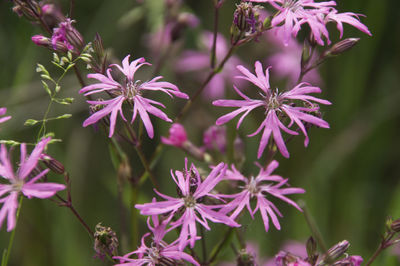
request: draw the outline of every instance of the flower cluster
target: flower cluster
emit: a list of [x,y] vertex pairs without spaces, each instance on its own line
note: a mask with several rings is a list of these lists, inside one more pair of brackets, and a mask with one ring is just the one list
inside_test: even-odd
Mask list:
[[[86,101],[92,105],[101,106],[101,109],[94,113],[82,123],[84,127],[95,123],[106,116],[110,115],[110,124],[109,137],[113,136],[115,128],[117,114],[119,113],[124,121],[127,121],[123,114],[122,106],[125,102],[133,109],[132,113],[131,123],[134,122],[138,113],[142,120],[149,137],[153,139],[154,131],[149,115],[149,113],[167,122],[173,122],[164,112],[154,106],[156,105],[166,108],[163,104],[159,102],[143,97],[143,93],[147,91],[160,91],[170,96],[175,96],[181,98],[188,99],[187,95],[179,91],[178,87],[171,83],[163,81],[159,81],[162,77],[158,76],[148,81],[143,82],[139,80],[135,80],[134,77],[137,70],[144,65],[151,65],[142,58],[137,59],[129,63],[130,55],[127,55],[122,62],[122,66],[113,63],[107,70],[105,75],[99,73],[93,74],[88,74],[88,78],[93,78],[100,82],[83,87],[79,92],[87,96],[97,93],[103,92],[107,92],[111,99],[107,100]],[[111,74],[112,67],[117,68],[124,76],[124,82],[117,82]]]
[[[329,101],[317,98],[308,94],[321,92],[320,88],[311,86],[307,83],[300,83],[292,89],[288,91],[282,92],[272,90],[269,83],[269,68],[265,69],[265,75],[261,64],[258,60],[255,64],[255,69],[256,75],[253,74],[243,66],[236,67],[243,75],[236,78],[248,80],[259,88],[261,99],[252,99],[245,95],[235,85],[233,89],[245,100],[218,100],[213,102],[213,105],[227,107],[237,107],[240,108],[219,118],[216,122],[217,126],[224,124],[240,114],[242,114],[238,122],[237,127],[239,127],[244,119],[250,112],[256,108],[261,107],[265,110],[265,118],[257,130],[249,136],[254,136],[264,129],[261,139],[258,151],[258,158],[260,158],[269,141],[271,134],[279,150],[283,156],[288,158],[289,154],[280,130],[292,135],[298,135],[298,132],[288,129],[295,123],[305,136],[304,146],[307,146],[309,141],[306,126],[303,122],[325,128],[329,128],[328,123],[320,118],[309,113],[318,111],[319,107],[314,102],[329,105]],[[284,118],[289,118],[289,122],[287,126],[280,121]],[[297,106],[295,101],[299,101],[305,105]]]
[[340,39],[343,35],[343,23],[348,24],[371,36],[371,34],[366,26],[360,22],[359,15],[351,12],[339,13],[334,7],[337,3],[334,1],[316,2],[313,0],[249,0],[250,2],[267,3],[277,10],[278,14],[274,16],[271,22],[271,27],[277,27],[282,25],[284,33],[284,44],[287,46],[292,36],[296,37],[303,24],[307,24],[311,30],[311,35],[318,45],[324,46],[324,37],[328,43],[330,43],[329,34],[326,25],[330,22],[335,22],[340,33]]

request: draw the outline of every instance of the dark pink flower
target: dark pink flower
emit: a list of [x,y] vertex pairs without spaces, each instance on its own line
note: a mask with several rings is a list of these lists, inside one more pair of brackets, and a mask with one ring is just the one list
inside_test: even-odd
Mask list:
[[[259,211],[263,220],[266,232],[269,230],[269,217],[278,231],[281,228],[278,220],[277,215],[282,217],[282,215],[274,204],[270,200],[272,196],[284,201],[301,211],[300,207],[292,200],[286,197],[285,195],[305,193],[305,190],[301,188],[285,187],[287,185],[288,179],[284,179],[280,176],[271,174],[279,166],[278,162],[274,160],[264,169],[261,166],[259,174],[255,177],[248,178],[243,176],[233,165],[231,170],[227,170],[226,175],[226,180],[238,181],[243,183],[240,187],[244,189],[240,192],[232,195],[224,195],[224,197],[233,199],[232,201],[226,204],[222,205],[221,212],[226,213],[233,211],[230,216],[231,218],[235,219],[242,211],[246,206],[253,220],[255,212]],[[252,209],[250,203],[250,202],[253,198],[257,200],[256,208]]]
[[[260,100],[251,99],[234,86],[235,91],[245,100],[218,100],[213,102],[213,105],[227,107],[237,107],[240,108],[227,114],[219,118],[216,122],[218,126],[226,123],[240,114],[242,114],[237,124],[237,128],[240,126],[244,118],[254,109],[260,107],[264,108],[266,117],[257,130],[248,136],[254,136],[264,129],[261,139],[258,151],[258,158],[260,158],[272,134],[274,140],[279,150],[284,157],[288,158],[289,154],[280,130],[292,135],[299,135],[296,131],[289,129],[295,123],[303,133],[305,137],[304,145],[307,146],[309,141],[306,129],[304,122],[324,128],[329,128],[328,123],[320,118],[319,118],[308,113],[318,111],[319,107],[312,103],[313,102],[324,104],[329,104],[331,102],[307,95],[311,93],[321,93],[320,88],[311,86],[307,83],[300,83],[290,90],[282,93],[270,90],[269,77],[269,68],[267,68],[264,75],[261,63],[258,60],[255,64],[255,69],[256,75],[253,74],[243,66],[236,67],[242,72],[243,76],[238,76],[237,78],[248,80],[261,89],[260,96]],[[290,118],[290,122],[287,127],[280,121],[284,117]],[[294,101],[300,101],[305,106],[293,106]]]
[[[205,47],[204,51],[196,51],[190,50],[183,52],[181,57],[177,62],[175,68],[177,72],[184,73],[194,71],[201,72],[196,76],[201,82],[205,79],[210,69],[210,54],[212,49],[213,37],[213,33],[209,32],[205,32],[202,36],[201,41],[202,45]],[[203,94],[206,99],[216,99],[223,96],[227,84],[230,85],[234,76],[238,74],[235,66],[242,63],[240,59],[236,56],[232,56],[226,63],[224,67],[218,75],[215,75],[206,87]],[[228,51],[228,44],[225,38],[220,34],[217,35],[216,52],[217,65],[224,58]]]
[[169,131],[169,136],[168,138],[162,137],[161,138],[162,143],[173,146],[178,147],[182,147],[182,146],[187,140],[187,135],[185,129],[182,124],[177,123],[173,123]]
[[81,35],[72,25],[75,21],[68,18],[64,21],[59,23],[58,27],[53,29],[53,34],[51,38],[51,42],[54,50],[57,50],[59,43],[64,44],[67,48],[68,50],[72,51],[79,52],[79,49],[84,45],[82,36]]
[[[104,106],[101,110],[97,111],[84,121],[83,126],[85,127],[95,123],[104,117],[110,114],[110,128],[109,137],[112,137],[115,127],[117,114],[119,113],[123,120],[127,121],[123,115],[122,106],[125,101],[133,108],[133,113],[131,123],[133,123],[138,113],[143,122],[149,137],[153,139],[154,132],[149,113],[154,115],[167,122],[173,122],[168,118],[166,114],[154,106],[156,105],[166,108],[163,104],[159,102],[143,97],[143,93],[147,91],[160,91],[172,97],[173,95],[180,98],[188,99],[187,95],[179,91],[178,87],[171,83],[163,81],[159,81],[163,76],[157,76],[149,81],[143,82],[139,80],[134,80],[135,73],[142,65],[151,65],[146,62],[144,58],[137,59],[129,63],[129,59],[130,55],[127,55],[122,62],[122,66],[113,63],[107,70],[107,75],[99,74],[88,74],[88,78],[98,79],[99,83],[92,84],[83,88],[78,92],[88,95],[105,91],[112,97],[110,100],[86,101],[90,104]],[[120,83],[114,80],[111,74],[112,67],[116,67],[125,77],[124,81]]]
[[172,177],[177,186],[179,198],[175,198],[168,196],[157,191],[155,192],[166,201],[155,202],[135,205],[142,215],[159,215],[161,214],[168,215],[168,219],[178,213],[180,217],[177,220],[171,223],[172,229],[181,226],[180,235],[178,239],[179,245],[179,250],[183,250],[188,243],[188,238],[191,247],[194,247],[195,241],[198,239],[196,225],[197,222],[208,230],[210,230],[207,220],[217,223],[223,223],[229,226],[235,227],[240,226],[235,221],[224,214],[214,210],[218,206],[202,203],[205,197],[219,198],[219,195],[209,193],[221,180],[225,174],[226,167],[223,162],[214,167],[210,174],[202,181],[199,173],[193,163],[188,170],[186,158],[184,172],[179,171],[175,171],[175,175],[171,172]]
[[7,110],[7,109],[3,107],[4,108],[0,108],[0,116],[2,116],[4,117],[0,117],[0,123],[6,122],[7,120],[11,119],[11,116],[4,116],[6,114]]
[[217,150],[222,153],[225,153],[226,147],[226,135],[227,137],[226,131],[226,127],[222,126],[217,126],[213,125],[206,130],[203,135],[203,142],[206,149],[211,150]]
[[37,175],[27,180],[28,177],[36,166],[44,149],[51,138],[45,138],[36,145],[29,157],[26,156],[26,144],[21,144],[21,157],[19,167],[16,173],[14,173],[10,157],[4,144],[1,145],[0,152],[0,176],[5,179],[8,180],[9,184],[0,184],[0,201],[3,205],[0,211],[0,228],[6,216],[7,216],[7,231],[10,231],[14,229],[16,223],[16,219],[15,217],[18,206],[18,196],[20,192],[24,195],[29,198],[35,197],[40,198],[47,198],[51,197],[59,191],[65,189],[65,186],[61,184],[51,183],[35,183],[41,178],[50,170],[48,168]]

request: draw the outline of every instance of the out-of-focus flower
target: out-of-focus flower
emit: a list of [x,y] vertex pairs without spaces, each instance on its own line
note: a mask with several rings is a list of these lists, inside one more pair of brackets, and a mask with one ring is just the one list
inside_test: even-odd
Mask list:
[[[240,108],[227,114],[219,118],[216,122],[218,126],[226,123],[238,115],[243,113],[238,121],[237,128],[240,126],[244,118],[255,108],[260,107],[264,107],[266,117],[257,130],[248,136],[254,136],[264,129],[261,139],[258,151],[258,158],[260,158],[272,134],[274,141],[282,155],[288,159],[289,153],[287,149],[280,130],[292,135],[298,135],[298,133],[288,128],[296,124],[303,133],[305,137],[304,145],[307,146],[309,141],[306,128],[303,122],[315,125],[324,128],[330,128],[327,122],[309,113],[319,110],[318,106],[312,102],[324,104],[329,104],[331,102],[307,95],[311,93],[321,93],[320,88],[311,86],[307,83],[301,83],[297,85],[291,90],[281,93],[277,90],[272,92],[269,82],[269,68],[267,68],[264,75],[261,63],[258,60],[255,64],[255,69],[256,75],[252,74],[249,70],[242,66],[237,67],[243,75],[236,78],[248,80],[261,89],[260,96],[263,98],[259,100],[251,99],[234,86],[235,91],[245,100],[218,100],[213,102],[214,105],[225,107],[237,107]],[[281,121],[286,116],[291,120],[287,127]],[[293,106],[295,100],[302,102],[305,106]]]
[[[225,178],[228,180],[243,182],[244,184],[240,186],[243,190],[238,193],[230,195],[224,195],[224,197],[233,199],[232,201],[222,206],[221,212],[226,213],[233,211],[230,217],[235,219],[246,206],[252,218],[254,219],[254,214],[259,210],[264,223],[265,229],[267,232],[269,229],[269,217],[278,231],[281,228],[278,220],[277,215],[282,217],[282,215],[274,204],[270,201],[268,196],[273,196],[284,201],[293,206],[298,210],[302,211],[300,207],[292,200],[286,197],[285,195],[305,193],[305,190],[301,188],[286,187],[282,188],[283,186],[287,185],[288,179],[284,179],[280,176],[276,175],[272,175],[272,173],[279,165],[277,161],[273,161],[264,169],[260,167],[260,172],[256,177],[246,178],[233,166],[231,170],[227,170]],[[257,199],[257,203],[254,209],[251,208],[250,202],[253,198]]]
[[7,110],[7,109],[3,107],[1,108],[0,109],[0,116],[2,116],[4,117],[0,117],[0,123],[6,122],[7,120],[11,119],[11,116],[4,116],[6,114]]
[[216,206],[203,203],[205,197],[219,198],[219,194],[211,194],[210,192],[224,177],[226,168],[225,164],[221,163],[214,167],[208,176],[202,181],[199,173],[193,163],[188,170],[188,162],[185,158],[185,169],[183,172],[179,171],[175,171],[175,176],[171,169],[171,175],[177,186],[179,198],[175,198],[156,192],[161,197],[166,201],[155,202],[135,205],[142,215],[158,215],[162,214],[167,215],[169,219],[176,214],[180,216],[177,220],[171,223],[172,229],[181,226],[180,235],[178,239],[179,245],[179,250],[183,250],[188,243],[188,238],[191,247],[193,248],[196,240],[198,239],[197,235],[196,222],[208,230],[210,230],[207,220],[217,223],[223,223],[229,226],[235,227],[240,226],[235,221],[224,214],[214,210]]
[[296,37],[303,24],[308,24],[311,30],[311,35],[318,44],[322,46],[324,45],[324,39],[330,44],[329,33],[325,25],[330,22],[335,22],[342,38],[343,33],[343,23],[346,23],[355,27],[366,34],[371,35],[367,27],[359,21],[359,16],[351,12],[343,13],[339,13],[334,7],[337,3],[334,1],[314,2],[314,0],[248,0],[252,2],[261,2],[268,3],[280,12],[272,19],[271,24],[274,27],[282,26],[284,33],[284,44],[288,46],[291,36]]
[[311,264],[299,257],[288,252],[281,251],[276,255],[275,260],[275,265],[278,266],[311,266]]
[[[305,247],[303,243],[291,240],[285,242],[281,249],[280,255],[281,254],[288,253],[292,255],[296,256],[299,258],[307,258],[307,252]],[[276,266],[276,258],[271,258],[269,259],[260,265],[267,266]]]
[[[170,219],[165,220],[160,222],[157,215],[153,215],[151,218],[153,222],[152,226],[150,222],[150,217],[148,220],[148,226],[152,233],[146,233],[142,238],[141,245],[138,249],[123,256],[115,256],[114,259],[120,259],[120,264],[115,265],[124,265],[128,266],[139,265],[149,265],[153,266],[160,265],[179,265],[184,260],[197,266],[201,266],[193,257],[179,249],[177,240],[169,244],[162,240],[167,231],[165,230],[166,226]],[[151,243],[148,247],[146,244],[146,239],[151,235]],[[133,255],[137,255],[137,258],[129,258]]]
[[[213,33],[209,32],[205,32],[202,36],[201,41],[202,45],[205,47],[205,51],[196,51],[190,50],[183,52],[181,57],[177,62],[175,68],[177,72],[183,73],[195,71],[199,71],[201,73],[196,76],[202,82],[210,70],[210,53],[212,49],[213,39]],[[216,75],[213,78],[205,88],[203,95],[206,99],[216,99],[224,95],[225,87],[226,85],[230,85],[234,77],[238,72],[235,67],[237,65],[242,63],[240,59],[236,56],[231,56],[225,64],[222,70]],[[226,39],[220,34],[218,33],[216,43],[216,52],[217,66],[226,55],[228,51],[228,45]]]
[[[159,81],[163,76],[157,76],[149,81],[143,82],[139,80],[134,80],[135,73],[142,65],[151,65],[146,62],[144,58],[137,59],[129,63],[129,59],[130,55],[127,55],[122,62],[122,66],[113,63],[106,71],[107,75],[99,74],[88,74],[87,78],[92,78],[96,79],[100,82],[86,86],[79,91],[79,93],[84,93],[84,96],[105,91],[113,98],[109,100],[87,101],[89,104],[105,106],[101,110],[97,111],[84,121],[83,126],[85,127],[95,123],[104,117],[110,114],[110,126],[109,137],[112,137],[115,127],[117,114],[119,113],[123,120],[127,121],[123,115],[122,106],[125,101],[133,107],[133,113],[131,123],[133,123],[138,113],[145,126],[147,133],[150,138],[154,138],[154,130],[148,113],[152,114],[167,122],[172,122],[164,112],[154,106],[157,105],[165,108],[165,106],[159,102],[143,97],[142,94],[146,91],[160,91],[170,96],[188,99],[187,95],[179,91],[178,87],[171,83],[163,81]],[[112,67],[116,67],[125,76],[125,80],[120,83],[114,80],[111,74]]]
[[216,126],[214,125],[210,127],[204,132],[203,138],[203,142],[206,149],[211,150],[217,150],[222,153],[225,153],[226,147],[226,127],[222,126]]
[[169,136],[168,138],[162,137],[161,138],[162,143],[173,146],[178,147],[182,147],[182,146],[187,140],[187,135],[185,129],[182,125],[178,123],[174,123],[171,127],[169,131]]
[[0,176],[8,181],[10,184],[0,184],[0,201],[3,205],[0,211],[0,228],[7,215],[7,231],[10,231],[14,229],[16,224],[16,211],[18,207],[18,196],[20,192],[25,196],[29,198],[35,197],[40,198],[47,198],[51,197],[59,191],[65,189],[65,186],[61,184],[51,183],[35,183],[41,178],[50,170],[47,169],[34,176],[33,171],[37,164],[44,149],[51,138],[45,138],[36,145],[29,157],[27,157],[26,150],[26,144],[21,144],[21,153],[19,167],[16,173],[13,170],[10,157],[4,143],[0,148]]
[[[275,49],[271,56],[268,57],[266,61],[269,66],[270,64],[275,71],[276,76],[282,79],[287,78],[290,84],[292,85],[296,83],[299,77],[301,69],[301,60],[303,49],[303,45],[300,44],[295,38],[291,37],[291,38],[286,46],[281,43],[284,37],[281,28],[276,28],[269,31],[267,31],[265,35],[268,42],[273,45]],[[304,76],[302,81],[307,82],[314,84],[321,84],[322,81],[318,72],[316,69],[313,69]],[[313,58],[315,58],[318,56],[315,51]]]

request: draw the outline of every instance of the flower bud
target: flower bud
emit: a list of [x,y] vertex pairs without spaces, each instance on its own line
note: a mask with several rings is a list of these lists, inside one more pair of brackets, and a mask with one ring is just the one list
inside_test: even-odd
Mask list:
[[169,131],[169,138],[161,137],[161,142],[165,144],[177,147],[182,147],[184,143],[188,140],[187,137],[187,135],[185,129],[182,125],[178,123],[173,123]]
[[334,263],[333,265],[336,266],[360,266],[363,261],[362,257],[357,255],[353,256],[350,256],[343,259]]
[[317,251],[317,244],[314,238],[312,237],[313,236],[309,237],[307,241],[306,246],[307,253],[309,257],[314,255]]
[[346,253],[345,252],[349,249],[350,243],[346,240],[344,240],[335,245],[328,250],[326,254],[323,258],[321,262],[322,264],[324,263],[328,263],[336,260]]
[[237,265],[240,266],[256,266],[255,258],[254,258],[253,254],[250,254],[246,249],[242,249],[241,251],[240,249],[237,259]]
[[60,174],[64,174],[65,170],[65,169],[62,163],[57,160],[46,154],[42,154],[40,157],[40,158],[43,162],[49,169],[55,173]]
[[396,219],[396,220],[392,222],[390,226],[391,230],[393,230],[395,232],[400,232],[400,219]]
[[233,24],[240,32],[246,32],[253,33],[256,31],[257,27],[259,24],[258,17],[258,13],[257,6],[253,7],[254,6],[250,3],[246,2],[242,2],[238,5],[236,5],[236,9],[234,13],[234,17]]
[[211,126],[204,132],[203,139],[204,146],[209,150],[216,150],[222,153],[225,153],[226,149],[226,127],[222,126]]
[[333,45],[332,47],[325,51],[322,55],[324,57],[329,57],[339,55],[349,50],[353,47],[358,43],[360,39],[358,38],[347,38]]
[[51,40],[53,47],[55,51],[57,47],[57,44],[62,43],[66,46],[68,50],[73,52],[77,54],[79,54],[81,49],[83,48],[84,44],[82,35],[72,26],[72,22],[73,24],[75,20],[67,19],[63,22],[59,23],[58,27],[53,29],[53,34]]
[[55,50],[56,51],[65,53],[69,50],[67,46],[63,43],[59,42],[55,43],[55,45],[52,44],[51,39],[48,38],[42,35],[35,35],[31,37],[31,39],[36,45],[45,47],[51,50]]
[[101,259],[104,259],[106,255],[112,256],[116,254],[115,253],[117,249],[119,244],[116,235],[116,233],[109,227],[102,226],[101,223],[98,223],[95,228],[94,239],[94,249],[96,253],[95,257],[97,257]]

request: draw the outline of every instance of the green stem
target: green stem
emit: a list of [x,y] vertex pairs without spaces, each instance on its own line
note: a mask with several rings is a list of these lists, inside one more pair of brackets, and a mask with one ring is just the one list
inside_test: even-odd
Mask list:
[[16,229],[17,224],[20,213],[20,212],[22,205],[23,197],[21,194],[19,201],[16,217],[15,226],[11,234],[9,242],[8,247],[3,253],[2,261],[1,266],[7,266],[9,258],[13,244],[14,239],[15,235]]
[[139,232],[138,227],[139,215],[138,211],[135,207],[136,204],[138,199],[138,186],[133,185],[132,183],[131,190],[131,226],[132,232],[131,230],[132,236],[132,248],[136,250],[139,239]]
[[224,237],[220,242],[216,248],[212,251],[209,261],[208,260],[207,264],[210,264],[215,261],[219,253],[223,248],[232,236],[233,233],[235,229],[236,228],[230,227],[227,232],[226,232]]
[[207,260],[207,254],[206,243],[204,230],[203,226],[200,226],[201,237],[202,249],[203,262],[206,262]]
[[319,246],[324,254],[328,252],[327,251],[326,245],[315,221],[308,209],[305,202],[300,200],[299,205],[303,211],[306,221],[313,235],[318,243]]

